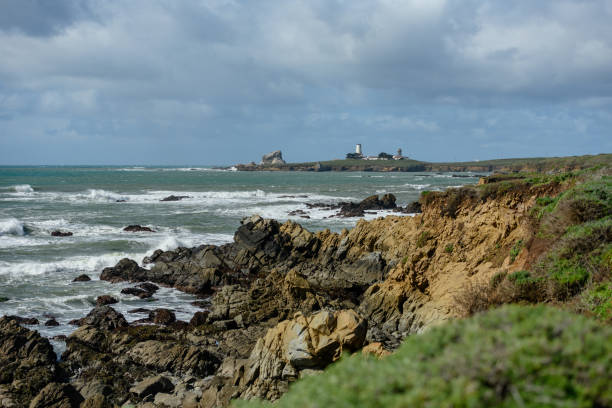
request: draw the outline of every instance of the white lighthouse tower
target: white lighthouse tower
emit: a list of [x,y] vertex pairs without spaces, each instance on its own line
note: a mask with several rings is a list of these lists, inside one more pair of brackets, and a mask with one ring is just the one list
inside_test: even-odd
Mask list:
[[355,153],[359,155],[362,155],[362,145],[360,144],[356,144],[356,146]]

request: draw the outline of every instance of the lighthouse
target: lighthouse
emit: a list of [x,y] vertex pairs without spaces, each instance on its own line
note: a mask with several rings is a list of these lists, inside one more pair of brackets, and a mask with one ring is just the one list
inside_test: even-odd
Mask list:
[[362,155],[362,145],[360,144],[356,144],[356,146],[355,153],[359,155]]

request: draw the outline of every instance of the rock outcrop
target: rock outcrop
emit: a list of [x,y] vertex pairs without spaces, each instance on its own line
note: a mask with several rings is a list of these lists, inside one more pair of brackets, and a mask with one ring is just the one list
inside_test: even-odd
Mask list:
[[283,164],[287,163],[283,160],[282,156],[282,152],[279,150],[277,150],[270,153],[263,155],[260,165],[276,165]]
[[56,356],[51,345],[48,340],[40,336],[38,332],[29,330],[20,326],[16,320],[3,316],[0,320],[0,407],[25,407],[50,383],[62,380],[56,362]]

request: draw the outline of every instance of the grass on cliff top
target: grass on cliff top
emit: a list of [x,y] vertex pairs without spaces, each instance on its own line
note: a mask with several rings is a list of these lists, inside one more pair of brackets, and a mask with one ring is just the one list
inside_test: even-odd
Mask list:
[[408,337],[395,353],[381,360],[361,355],[346,357],[326,369],[322,374],[301,379],[276,403],[235,401],[235,407],[276,407],[280,408],[307,407],[369,407],[373,408],[412,407],[612,407],[612,327],[604,326],[590,319],[545,306],[530,307],[513,305],[435,328],[423,334]]

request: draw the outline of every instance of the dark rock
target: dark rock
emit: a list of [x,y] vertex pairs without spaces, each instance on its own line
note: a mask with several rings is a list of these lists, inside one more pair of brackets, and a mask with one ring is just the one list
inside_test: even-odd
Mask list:
[[127,200],[123,199],[119,199],[114,202],[120,203],[127,202]]
[[32,401],[29,406],[31,408],[79,408],[80,405],[84,400],[80,393],[77,392],[71,384],[50,383],[42,389],[36,397]]
[[69,325],[80,326],[82,321],[82,319],[73,319],[68,322]]
[[156,232],[156,231],[151,229],[151,228],[138,225],[129,225],[123,229],[123,231],[128,232]]
[[118,299],[112,296],[108,295],[102,295],[97,297],[96,301],[96,305],[100,306],[118,303]]
[[79,325],[90,325],[105,330],[110,330],[121,327],[127,327],[128,324],[123,315],[119,313],[109,306],[97,306],[91,310],[85,318],[79,320]]
[[208,311],[199,311],[194,314],[189,323],[190,325],[195,327],[206,324],[209,313]]
[[153,293],[159,290],[159,286],[149,282],[147,282],[137,285],[137,287],[149,292]]
[[179,196],[171,195],[169,196],[164,198],[159,201],[165,202],[172,201],[179,201],[185,198],[191,198],[188,196]]
[[123,258],[113,267],[104,268],[100,276],[100,279],[115,283],[123,281],[146,281],[146,270],[142,268],[134,261],[127,258]]
[[191,305],[195,306],[200,308],[207,309],[211,306],[211,304],[210,300],[197,300],[192,302],[191,301]]
[[131,388],[130,387],[130,392],[134,394],[140,398],[144,398],[150,395],[153,396],[161,392],[169,392],[173,390],[174,386],[170,380],[167,377],[160,375],[148,378],[136,384]]
[[39,333],[19,326],[15,320],[8,317],[1,317],[0,322],[0,384],[0,388],[3,398],[0,402],[1,406],[26,406],[47,384],[58,380],[57,358],[49,341],[39,335]]
[[160,308],[154,310],[149,313],[149,320],[156,324],[167,325],[171,324],[176,321],[176,317],[174,313],[167,309]]
[[43,324],[46,326],[52,327],[55,326],[59,326],[60,324],[54,319],[49,319]]
[[419,201],[415,201],[410,203],[404,208],[404,212],[409,213],[421,213],[422,211],[422,206],[420,202]]
[[39,324],[39,323],[38,319],[34,318],[26,318],[18,316],[8,316],[8,318],[13,320],[17,322],[18,324],[29,325],[35,325]]
[[120,293],[123,294],[131,295],[139,297],[141,299],[149,298],[152,297],[153,293],[140,288],[130,287],[131,288],[126,288],[122,289]]
[[150,264],[155,262],[156,260],[164,251],[160,250],[162,249],[156,249],[151,256],[148,256],[144,257],[142,263],[145,264]]
[[150,311],[149,309],[143,308],[135,308],[137,309],[132,309],[127,312],[128,313],[132,314],[143,313],[147,313],[147,315]]
[[82,274],[75,278],[74,278],[72,282],[82,282],[91,281],[91,279],[88,275],[84,274]]
[[58,237],[66,237],[71,236],[74,234],[71,232],[65,232],[58,230],[56,230],[51,232],[51,236]]
[[0,296],[0,303],[5,302],[9,300],[9,298],[2,296]]
[[51,338],[51,339],[59,341],[65,341],[67,337],[66,335],[57,335],[52,337]]

